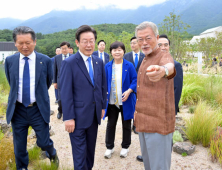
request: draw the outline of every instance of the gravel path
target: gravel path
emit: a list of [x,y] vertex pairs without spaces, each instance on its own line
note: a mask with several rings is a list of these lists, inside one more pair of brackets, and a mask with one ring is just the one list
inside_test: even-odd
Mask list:
[[[131,145],[129,149],[130,150],[129,154],[127,158],[120,158],[119,154],[121,150],[122,129],[121,124],[121,115],[118,120],[117,127],[116,137],[115,142],[115,150],[113,155],[111,159],[104,159],[104,154],[106,149],[105,144],[105,135],[107,120],[103,121],[102,122],[98,129],[97,143],[96,146],[95,161],[93,170],[107,170],[111,169],[116,170],[144,170],[143,163],[136,161],[136,156],[141,154],[138,135],[132,133],[132,138]],[[55,133],[55,135],[51,137],[54,142],[60,161],[60,169],[73,169],[73,163],[71,147],[70,141],[68,133],[64,129],[64,125],[62,120],[57,120],[57,107],[58,107],[55,103],[54,87],[52,85],[49,91],[50,98],[51,104],[51,110],[55,111],[55,114],[51,116],[51,120],[50,124],[52,129]],[[218,170],[222,169],[219,163],[213,163],[210,161],[210,157],[207,149],[200,145],[196,145],[196,151],[190,156],[183,157],[176,153],[172,152],[172,157],[171,170]],[[178,113],[182,116],[186,113]]]

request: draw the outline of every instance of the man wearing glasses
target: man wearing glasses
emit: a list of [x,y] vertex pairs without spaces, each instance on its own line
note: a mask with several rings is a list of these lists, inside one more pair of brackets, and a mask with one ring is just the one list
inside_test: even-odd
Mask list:
[[106,106],[106,100],[107,94],[105,73],[103,61],[97,57],[92,54],[95,48],[95,43],[97,36],[96,31],[91,27],[87,25],[82,25],[77,29],[75,37],[76,38],[75,42],[78,48],[79,48],[78,52],[62,62],[60,74],[61,79],[60,84],[61,94],[61,98],[63,109],[63,118],[65,126],[65,130],[69,133],[71,142],[72,148],[74,167],[75,170],[91,170],[94,163],[94,159],[98,125],[101,121],[101,119],[104,115]]
[[144,166],[146,170],[161,169],[166,170],[170,170],[171,161],[171,157],[172,137],[175,127],[175,116],[174,93],[174,89],[173,78],[176,73],[173,59],[169,53],[162,52],[158,45],[159,34],[157,27],[154,23],[145,21],[137,26],[135,32],[140,48],[144,52],[145,56],[141,65],[138,73],[137,86],[137,97],[136,108],[134,116],[135,125],[139,134],[140,143]]

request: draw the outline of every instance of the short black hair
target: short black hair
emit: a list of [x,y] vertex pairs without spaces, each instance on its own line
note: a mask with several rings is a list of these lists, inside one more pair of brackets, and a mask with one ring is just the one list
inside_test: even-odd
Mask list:
[[74,48],[70,46],[69,49],[73,49]]
[[67,45],[68,49],[70,47],[70,43],[65,41],[61,43],[60,46],[61,47],[65,45]]
[[161,38],[166,38],[168,40],[169,44],[170,47],[170,40],[169,40],[167,35],[163,34],[162,34],[158,37]]
[[13,39],[15,43],[17,39],[17,35],[27,34],[31,34],[31,37],[34,42],[36,39],[36,35],[33,29],[29,27],[25,26],[18,26],[20,27],[16,27],[13,31]]
[[103,40],[99,40],[101,41],[98,41],[97,45],[101,44],[100,43],[100,42],[104,42],[106,46],[106,42]]
[[94,35],[96,41],[97,37],[97,34],[95,29],[87,25],[83,25],[79,27],[76,32],[75,36],[76,40],[78,40],[79,43],[80,39],[80,35],[85,32],[92,32]]
[[119,47],[123,49],[125,55],[125,46],[122,42],[116,41],[114,42],[110,45],[110,54],[112,50],[115,49],[119,48]]
[[130,41],[130,43],[133,39],[137,39],[135,36],[131,38]]

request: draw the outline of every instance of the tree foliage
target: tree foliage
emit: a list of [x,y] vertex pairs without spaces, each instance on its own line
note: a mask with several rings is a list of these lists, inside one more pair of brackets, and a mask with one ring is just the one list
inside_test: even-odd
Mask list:
[[171,54],[175,59],[180,60],[185,56],[187,51],[187,47],[188,47],[186,42],[184,42],[189,36],[189,35],[186,31],[190,26],[182,21],[180,15],[176,15],[174,12],[170,12],[170,16],[166,16],[162,23],[160,23],[160,25],[159,30],[160,34],[166,34],[170,40],[171,44],[170,45],[170,50]]

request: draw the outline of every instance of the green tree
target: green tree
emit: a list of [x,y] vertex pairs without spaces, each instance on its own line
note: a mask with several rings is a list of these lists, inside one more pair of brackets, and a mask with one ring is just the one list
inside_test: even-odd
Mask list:
[[190,26],[182,21],[180,15],[176,15],[173,11],[172,13],[171,11],[170,16],[166,16],[162,23],[158,24],[160,25],[159,30],[160,34],[166,34],[170,40],[171,41],[170,48],[171,56],[172,54],[173,58],[180,60],[186,55],[187,45],[187,44],[182,41],[186,40],[186,37],[189,37],[188,32],[187,34],[186,29],[190,27]]

